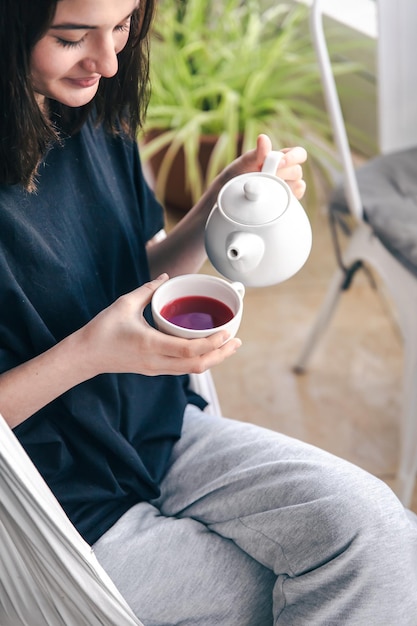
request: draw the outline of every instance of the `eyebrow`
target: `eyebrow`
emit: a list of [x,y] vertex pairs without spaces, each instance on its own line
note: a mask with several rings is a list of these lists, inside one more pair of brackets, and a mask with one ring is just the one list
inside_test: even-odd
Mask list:
[[62,23],[64,24],[58,24],[50,26],[51,30],[92,30],[97,28],[97,26],[86,25],[80,24],[66,23]]
[[[59,24],[55,24],[51,25],[50,29],[53,30],[93,30],[98,28],[97,26],[84,24],[74,23],[63,23]],[[129,14],[118,23],[126,22],[132,15],[134,11]]]

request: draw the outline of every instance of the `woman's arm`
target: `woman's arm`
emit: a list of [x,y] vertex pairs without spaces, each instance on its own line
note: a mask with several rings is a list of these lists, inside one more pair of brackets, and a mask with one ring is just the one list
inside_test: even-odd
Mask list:
[[[136,373],[148,375],[198,373],[215,366],[233,354],[242,343],[236,338],[226,342],[227,336],[222,331],[207,338],[190,340],[165,335],[148,325],[143,315],[143,310],[151,300],[154,290],[169,277],[164,273],[156,279],[121,297],[81,328],[41,355],[0,375],[0,411],[11,427],[15,427],[37,411],[73,387],[101,373]],[[205,258],[204,243],[204,225],[221,187],[232,177],[245,172],[260,170],[266,155],[272,147],[267,136],[260,136],[256,150],[250,151],[232,163],[216,180],[200,201],[171,232],[165,240],[149,248],[148,254],[154,276],[168,271],[171,276],[198,270]],[[305,188],[300,164],[307,158],[303,148],[294,148],[286,151],[285,161],[280,163],[279,174],[288,181],[297,197],[302,197]]]
[[60,395],[92,376],[88,370],[85,358],[83,343],[78,331],[65,339],[44,353],[19,366],[7,371],[0,376],[0,412],[10,427],[14,427]]
[[[200,269],[205,259],[204,238],[204,229],[208,216],[216,201],[219,191],[228,180],[242,173],[261,170],[265,158],[271,149],[270,139],[265,135],[259,135],[256,149],[249,151],[237,159],[218,176],[196,205],[191,209],[171,231],[165,239],[149,247],[148,256],[152,276],[157,276],[163,272],[169,272],[170,276],[196,272]],[[276,174],[287,181],[297,198],[301,199],[305,190],[305,183],[302,177],[302,169],[301,164],[308,158],[304,148],[297,147],[290,149],[283,149],[285,156],[281,161]]]
[[8,423],[13,428],[65,392],[75,386],[101,373],[135,373],[148,375],[198,373],[206,370],[221,362],[236,351],[241,344],[240,340],[234,338],[227,342],[228,335],[221,331],[207,338],[191,340],[168,336],[149,326],[143,315],[144,309],[150,301],[155,290],[169,276],[162,276],[121,297],[95,317],[89,323],[37,357],[0,375],[0,412]]

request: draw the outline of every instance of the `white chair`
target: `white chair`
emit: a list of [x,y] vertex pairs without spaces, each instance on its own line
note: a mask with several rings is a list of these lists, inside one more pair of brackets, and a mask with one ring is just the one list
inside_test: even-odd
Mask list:
[[[295,371],[304,371],[318,341],[329,322],[344,289],[348,287],[355,271],[365,264],[376,270],[380,277],[395,306],[398,324],[403,338],[404,360],[403,387],[399,462],[395,491],[405,506],[410,504],[417,468],[417,148],[374,158],[355,171],[324,32],[321,0],[313,0],[310,26],[320,68],[326,103],[343,169],[343,187],[337,190],[329,206],[329,216],[335,229],[340,223],[351,230],[348,243],[343,253],[336,247],[339,258],[339,267],[335,273],[322,307],[295,365]],[[346,216],[350,216],[350,226],[347,226]]]
[[[0,626],[143,626],[130,609],[97,560],[90,546],[84,541],[70,521],[14,434],[0,415]],[[210,372],[192,376],[193,390],[203,394],[210,403],[206,410],[214,412],[219,409],[218,400]]]

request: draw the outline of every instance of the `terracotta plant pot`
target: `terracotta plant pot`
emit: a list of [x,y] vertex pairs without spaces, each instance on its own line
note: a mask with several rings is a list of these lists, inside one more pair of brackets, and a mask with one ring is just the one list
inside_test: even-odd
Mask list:
[[[167,183],[164,192],[164,196],[159,198],[166,208],[182,214],[186,213],[195,203],[189,190],[186,190],[185,175],[185,164],[183,148],[180,148],[173,162],[167,179]],[[199,165],[201,169],[203,180],[205,180],[207,169],[213,149],[218,139],[218,135],[203,135],[200,140],[198,156]],[[164,148],[149,159],[149,163],[153,177],[157,180],[160,167],[168,148]],[[152,131],[144,138],[149,140],[153,138],[159,133]],[[238,151],[241,147],[241,142],[238,140]]]

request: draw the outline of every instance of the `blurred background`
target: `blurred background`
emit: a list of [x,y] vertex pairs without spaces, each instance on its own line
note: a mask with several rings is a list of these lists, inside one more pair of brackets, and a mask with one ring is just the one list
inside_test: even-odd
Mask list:
[[[304,374],[296,374],[293,368],[309,330],[321,306],[337,263],[327,217],[327,200],[340,174],[308,27],[309,0],[275,2],[248,0],[239,21],[240,32],[227,30],[228,7],[234,16],[242,10],[242,2],[231,0],[223,4],[222,22],[238,65],[226,68],[219,28],[210,31],[210,21],[218,19],[209,10],[209,0],[159,0],[160,7],[169,20],[169,33],[174,21],[178,27],[167,51],[167,34],[156,33],[156,89],[149,108],[148,125],[142,141],[142,155],[158,196],[166,207],[167,229],[182,216],[219,167],[255,137],[259,130],[273,135],[274,147],[299,144],[307,146],[310,157],[306,172],[310,186],[303,202],[313,227],[313,248],[307,263],[297,275],[281,285],[265,288],[247,288],[243,320],[239,335],[244,343],[236,355],[212,371],[224,415],[265,426],[316,445],[353,462],[393,485],[398,465],[402,400],[403,342],[396,324],[393,307],[376,273],[358,272],[342,299]],[[325,22],[333,49],[334,68],[355,163],[359,165],[376,156],[417,145],[417,81],[415,61],[417,52],[415,0],[324,0]],[[191,169],[191,182],[184,180],[178,172],[168,179],[174,153],[181,147],[182,168],[201,155],[196,140],[215,134],[214,117],[221,140],[208,174]],[[277,42],[278,69],[260,79],[261,70],[247,68],[258,48],[264,54],[256,37],[272,42]],[[162,63],[169,78],[171,71],[166,65],[168,57],[174,58],[183,81],[171,87],[159,83]],[[211,72],[224,82],[220,94],[209,91],[210,75],[198,79],[199,67]],[[166,196],[167,188],[188,189],[185,204]],[[248,99],[247,84],[237,80],[241,74],[260,77],[252,86],[257,91]],[[263,99],[279,104],[267,114],[254,106]],[[246,63],[235,46],[242,45],[250,50],[250,36],[254,46]],[[415,486],[410,508],[417,512],[417,490]],[[201,272],[216,273],[207,261]],[[271,35],[271,17],[279,25]],[[189,49],[193,49],[192,61],[184,56]],[[178,140],[175,151],[167,141]],[[260,61],[264,69],[268,64],[265,56]],[[161,165],[161,158],[168,153],[168,161]],[[166,92],[170,91],[169,102],[163,102]],[[172,45],[179,45],[179,52],[174,54]],[[211,46],[204,44],[208,33]]]

